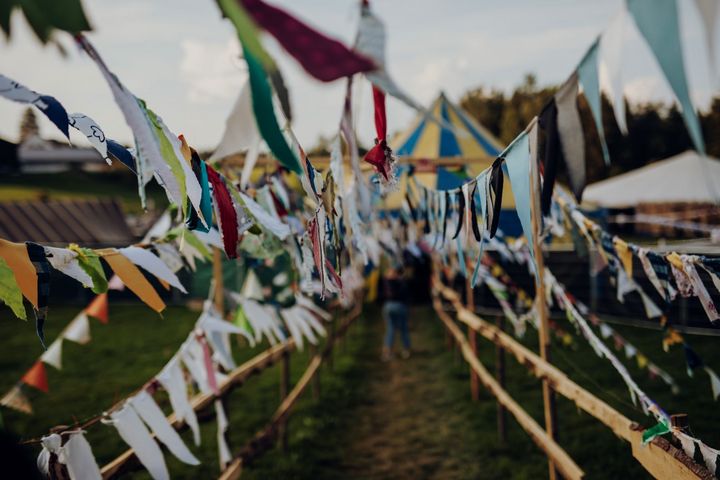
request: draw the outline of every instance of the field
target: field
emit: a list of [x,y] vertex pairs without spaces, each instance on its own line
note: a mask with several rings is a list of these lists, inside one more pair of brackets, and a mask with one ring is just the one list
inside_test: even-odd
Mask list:
[[[243,478],[543,478],[547,473],[546,459],[511,418],[508,422],[508,444],[497,444],[495,401],[484,391],[479,402],[469,400],[468,369],[446,346],[442,326],[428,307],[419,307],[412,315],[412,334],[415,352],[411,359],[381,363],[379,355],[383,326],[375,306],[370,306],[336,351],[333,372],[325,365],[321,372],[321,399],[315,402],[307,391],[290,422],[289,451],[272,450],[244,471]],[[5,427],[26,439],[46,433],[49,426],[85,419],[127,395],[160,370],[190,330],[198,313],[172,306],[161,318],[139,305],[111,305],[110,325],[92,324],[93,341],[84,347],[65,341],[62,372],[47,367],[51,393],[30,392],[35,415],[29,416],[3,409]],[[645,373],[630,367],[642,387],[671,413],[688,413],[694,432],[712,446],[720,444],[720,435],[711,427],[720,419],[711,396],[707,377],[687,378],[681,351],[661,352],[659,332],[624,328],[619,331],[675,377],[683,391],[674,397],[661,382],[648,380]],[[646,478],[644,471],[632,458],[629,447],[600,424],[562,399],[558,403],[560,442],[591,478]],[[228,442],[234,451],[267,422],[277,405],[279,372],[277,365],[250,380],[230,395],[226,403],[230,421]],[[648,425],[647,420],[632,404],[616,373],[580,342],[576,350],[554,347],[554,361],[574,379],[636,421]],[[7,390],[41,353],[31,325],[7,317],[0,326],[6,345],[0,360],[0,387]],[[203,425],[203,442],[199,448],[191,446],[203,463],[198,467],[185,466],[166,455],[173,478],[212,478],[217,475],[216,425],[211,415]],[[508,357],[508,390],[537,419],[543,418],[539,382]],[[113,427],[97,425],[90,428],[88,437],[100,465],[125,450]],[[46,331],[50,340],[77,311],[73,308],[53,307]],[[292,354],[291,378],[296,382],[309,358],[307,352]],[[690,340],[703,357],[711,359],[714,338],[694,337]],[[481,360],[491,369],[495,348],[480,339]],[[238,362],[250,357],[260,349],[234,348]],[[535,347],[536,339],[529,333],[522,343]],[[146,472],[136,471],[131,478],[148,478]],[[182,437],[192,445],[188,430]]]

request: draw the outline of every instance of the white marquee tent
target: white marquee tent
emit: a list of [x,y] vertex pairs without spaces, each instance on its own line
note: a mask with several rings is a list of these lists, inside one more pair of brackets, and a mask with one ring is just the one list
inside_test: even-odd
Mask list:
[[688,150],[682,153],[621,175],[588,185],[583,196],[583,203],[611,208],[632,207],[642,203],[720,203],[720,160],[710,157],[704,158],[695,151]]

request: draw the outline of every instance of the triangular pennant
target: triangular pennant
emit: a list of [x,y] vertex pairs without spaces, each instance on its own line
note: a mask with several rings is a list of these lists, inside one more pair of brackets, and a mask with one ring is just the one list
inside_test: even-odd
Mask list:
[[515,201],[516,208],[524,234],[532,252],[534,244],[531,214],[531,202],[532,194],[530,163],[530,153],[527,133],[523,132],[517,137],[505,151],[503,155],[505,159],[504,166],[509,177]]
[[48,394],[49,389],[46,371],[42,361],[38,360],[25,374],[21,379],[22,382]]
[[645,38],[667,80],[681,105],[682,114],[695,148],[701,153],[705,154],[705,145],[700,124],[697,113],[691,99],[683,58],[682,39],[680,34],[679,15],[677,0],[627,0],[628,9],[632,14],[639,31]]
[[21,291],[34,307],[38,308],[38,283],[36,270],[29,257],[25,244],[14,243],[0,238],[0,258],[4,259],[7,264],[14,274],[17,283]]
[[106,293],[96,296],[93,300],[86,308],[84,312],[89,315],[101,321],[101,323],[106,324],[109,322],[109,310],[108,297]]
[[557,120],[558,132],[565,162],[573,192],[578,200],[581,200],[586,181],[585,148],[584,135],[581,121],[577,106],[578,84],[577,72],[574,72],[559,89],[554,96],[557,107]]
[[66,339],[81,344],[86,344],[91,340],[89,319],[85,312],[80,312],[70,323],[66,328],[62,335]]
[[601,145],[603,155],[606,165],[610,164],[609,152],[607,147],[602,119],[602,108],[598,66],[599,66],[598,54],[599,48],[599,37],[590,47],[581,61],[577,70],[579,81],[589,105],[598,133]]
[[10,307],[16,317],[27,320],[27,316],[25,308],[23,304],[23,296],[15,277],[14,273],[7,263],[4,258],[0,258],[0,301]]
[[97,251],[120,278],[127,287],[145,303],[158,313],[165,309],[165,304],[152,286],[135,265],[124,256],[114,249],[105,249]]
[[627,10],[624,2],[622,2],[621,10],[604,32],[601,37],[600,44],[600,51],[602,58],[602,64],[609,77],[610,98],[615,118],[620,131],[624,135],[628,134],[625,99],[624,94],[623,67],[623,54],[626,48],[625,33],[627,18]]
[[705,369],[706,372],[709,376],[711,381],[711,385],[713,397],[714,401],[720,398],[720,377],[716,373],[716,372],[709,367],[706,366]]
[[63,337],[59,337],[53,342],[50,345],[45,352],[41,355],[40,360],[45,363],[52,366],[60,371],[62,368],[62,351]]
[[0,399],[0,405],[16,410],[29,415],[33,414],[33,410],[31,404],[19,385],[16,385]]

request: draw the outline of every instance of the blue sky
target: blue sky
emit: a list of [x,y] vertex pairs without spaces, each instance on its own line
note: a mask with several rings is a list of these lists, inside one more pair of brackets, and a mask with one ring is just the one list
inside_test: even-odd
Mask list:
[[[442,89],[455,101],[468,89],[480,85],[510,89],[519,83],[525,73],[534,72],[542,83],[559,83],[569,75],[590,43],[612,20],[621,7],[621,0],[374,0],[373,8],[386,24],[388,35],[388,68],[399,84],[423,104],[429,103]],[[232,29],[212,0],[83,0],[94,30],[89,36],[108,64],[130,90],[147,102],[176,133],[184,133],[192,144],[202,149],[214,147],[222,135],[225,119],[244,80],[243,65],[238,59],[239,48]],[[94,118],[109,136],[128,143],[132,136],[94,64],[74,46],[68,37],[59,37],[70,54],[63,58],[54,47],[44,47],[35,39],[19,14],[13,16],[13,38],[8,42],[0,39],[0,72],[41,93],[56,96],[70,112],[82,112]],[[343,81],[325,84],[313,80],[269,38],[268,46],[279,63],[290,90],[295,117],[294,128],[303,146],[312,146],[320,134],[328,136],[336,134],[344,90]],[[354,37],[358,16],[357,0],[270,0],[350,45]],[[628,32],[626,95],[640,100],[669,98],[667,88],[636,32]],[[698,16],[689,1],[682,1],[681,20],[689,35],[686,64],[700,65],[691,79],[699,103],[703,103],[715,89],[709,86],[707,69],[703,70],[705,50],[697,35]],[[374,136],[370,91],[366,81],[360,81],[355,100],[358,134],[362,143],[369,144]],[[0,137],[16,139],[22,106],[0,101]],[[414,111],[394,100],[388,100],[389,131],[402,130],[414,116]],[[58,138],[53,126],[43,119],[41,126],[42,135]],[[86,140],[73,136],[79,146]]]

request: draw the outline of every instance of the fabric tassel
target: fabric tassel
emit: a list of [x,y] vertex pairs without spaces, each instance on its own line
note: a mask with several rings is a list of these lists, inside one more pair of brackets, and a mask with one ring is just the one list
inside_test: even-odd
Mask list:
[[391,172],[393,167],[394,159],[391,148],[387,145],[387,123],[385,103],[385,93],[379,88],[374,85],[373,86],[374,117],[376,133],[375,145],[367,153],[365,157],[365,161],[371,164],[377,172],[381,174],[386,183],[392,183]]
[[62,447],[62,457],[63,462],[67,467],[69,475],[71,479],[94,480],[101,480],[102,476],[89,444],[86,439],[83,431],[79,430],[70,434],[68,440]]
[[157,381],[161,384],[168,394],[172,408],[177,419],[183,421],[189,426],[192,431],[195,445],[200,445],[200,432],[197,418],[188,398],[188,390],[184,375],[180,365],[179,359],[176,355],[170,361],[156,377]]
[[169,475],[163,454],[160,448],[147,429],[140,418],[135,411],[129,404],[125,404],[121,409],[111,413],[110,416],[111,420],[106,421],[116,428],[120,436],[134,451],[140,462],[147,470],[151,477],[155,480],[169,480]]

